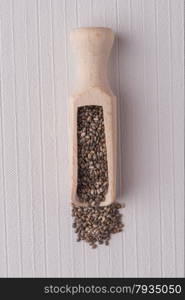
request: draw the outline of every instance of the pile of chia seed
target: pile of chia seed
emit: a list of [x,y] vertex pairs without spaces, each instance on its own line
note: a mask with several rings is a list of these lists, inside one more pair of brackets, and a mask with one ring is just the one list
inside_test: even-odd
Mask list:
[[119,210],[121,206],[118,202],[107,206],[99,206],[105,199],[106,194],[108,190],[108,170],[107,155],[104,124],[103,109],[101,106],[84,106],[78,108],[77,125],[78,157],[78,174],[77,191],[78,201],[86,205],[84,206],[77,206],[73,203],[72,214],[74,219],[73,226],[77,235],[77,241],[83,240],[90,244],[92,248],[96,248],[98,244],[104,244],[108,245],[112,234],[122,231],[123,227]]

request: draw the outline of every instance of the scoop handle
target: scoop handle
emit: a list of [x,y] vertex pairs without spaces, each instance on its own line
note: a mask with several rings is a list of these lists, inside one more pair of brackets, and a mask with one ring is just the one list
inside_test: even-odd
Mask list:
[[110,28],[98,27],[84,27],[71,30],[70,39],[76,63],[76,88],[79,90],[84,90],[90,87],[98,86],[106,89],[110,89],[107,77],[107,65],[108,59],[110,54],[114,39],[114,34]]

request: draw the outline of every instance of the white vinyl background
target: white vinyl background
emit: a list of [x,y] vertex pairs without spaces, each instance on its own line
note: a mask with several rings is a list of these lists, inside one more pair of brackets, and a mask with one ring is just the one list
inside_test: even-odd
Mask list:
[[[0,277],[179,277],[184,276],[184,198],[183,145],[184,125],[184,0],[179,0],[0,0]],[[71,55],[69,41],[69,30],[79,26],[110,26],[116,34],[115,44],[111,55],[109,70],[112,89],[118,98],[118,125],[119,129],[118,148],[118,166],[117,183],[118,200],[127,206],[123,209],[124,233],[113,236],[110,247],[103,246],[93,250],[87,245],[75,242],[75,237],[71,228],[69,189],[67,115],[70,93],[72,89],[74,78],[71,68]]]

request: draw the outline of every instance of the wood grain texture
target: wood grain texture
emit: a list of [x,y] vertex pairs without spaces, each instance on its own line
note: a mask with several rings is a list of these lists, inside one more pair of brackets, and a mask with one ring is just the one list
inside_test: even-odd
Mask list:
[[[179,0],[0,0],[0,246],[0,277],[7,277],[179,277],[184,277],[184,147],[183,143],[184,125],[184,0]],[[100,247],[92,251],[87,244],[75,243],[75,236],[71,228],[69,189],[68,125],[67,118],[69,96],[73,86],[73,74],[71,70],[71,52],[69,40],[69,30],[79,26],[110,26],[116,34],[116,38],[109,66],[109,75],[112,88],[118,99],[118,146],[117,199],[126,205],[123,214],[125,226],[124,232],[113,237],[110,247]]]

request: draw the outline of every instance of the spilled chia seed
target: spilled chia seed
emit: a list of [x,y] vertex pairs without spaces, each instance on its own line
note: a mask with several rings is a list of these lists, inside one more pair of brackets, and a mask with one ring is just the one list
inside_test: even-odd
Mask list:
[[103,108],[100,106],[84,106],[78,108],[77,125],[78,157],[78,176],[77,189],[78,201],[87,205],[85,206],[77,206],[73,203],[72,213],[73,219],[74,217],[73,227],[77,236],[77,241],[85,240],[92,248],[96,248],[98,244],[103,244],[108,245],[112,234],[117,233],[122,231],[124,225],[122,224],[120,210],[121,206],[118,202],[107,206],[99,206],[105,199],[106,194],[108,190],[108,171],[107,156],[103,112]]

